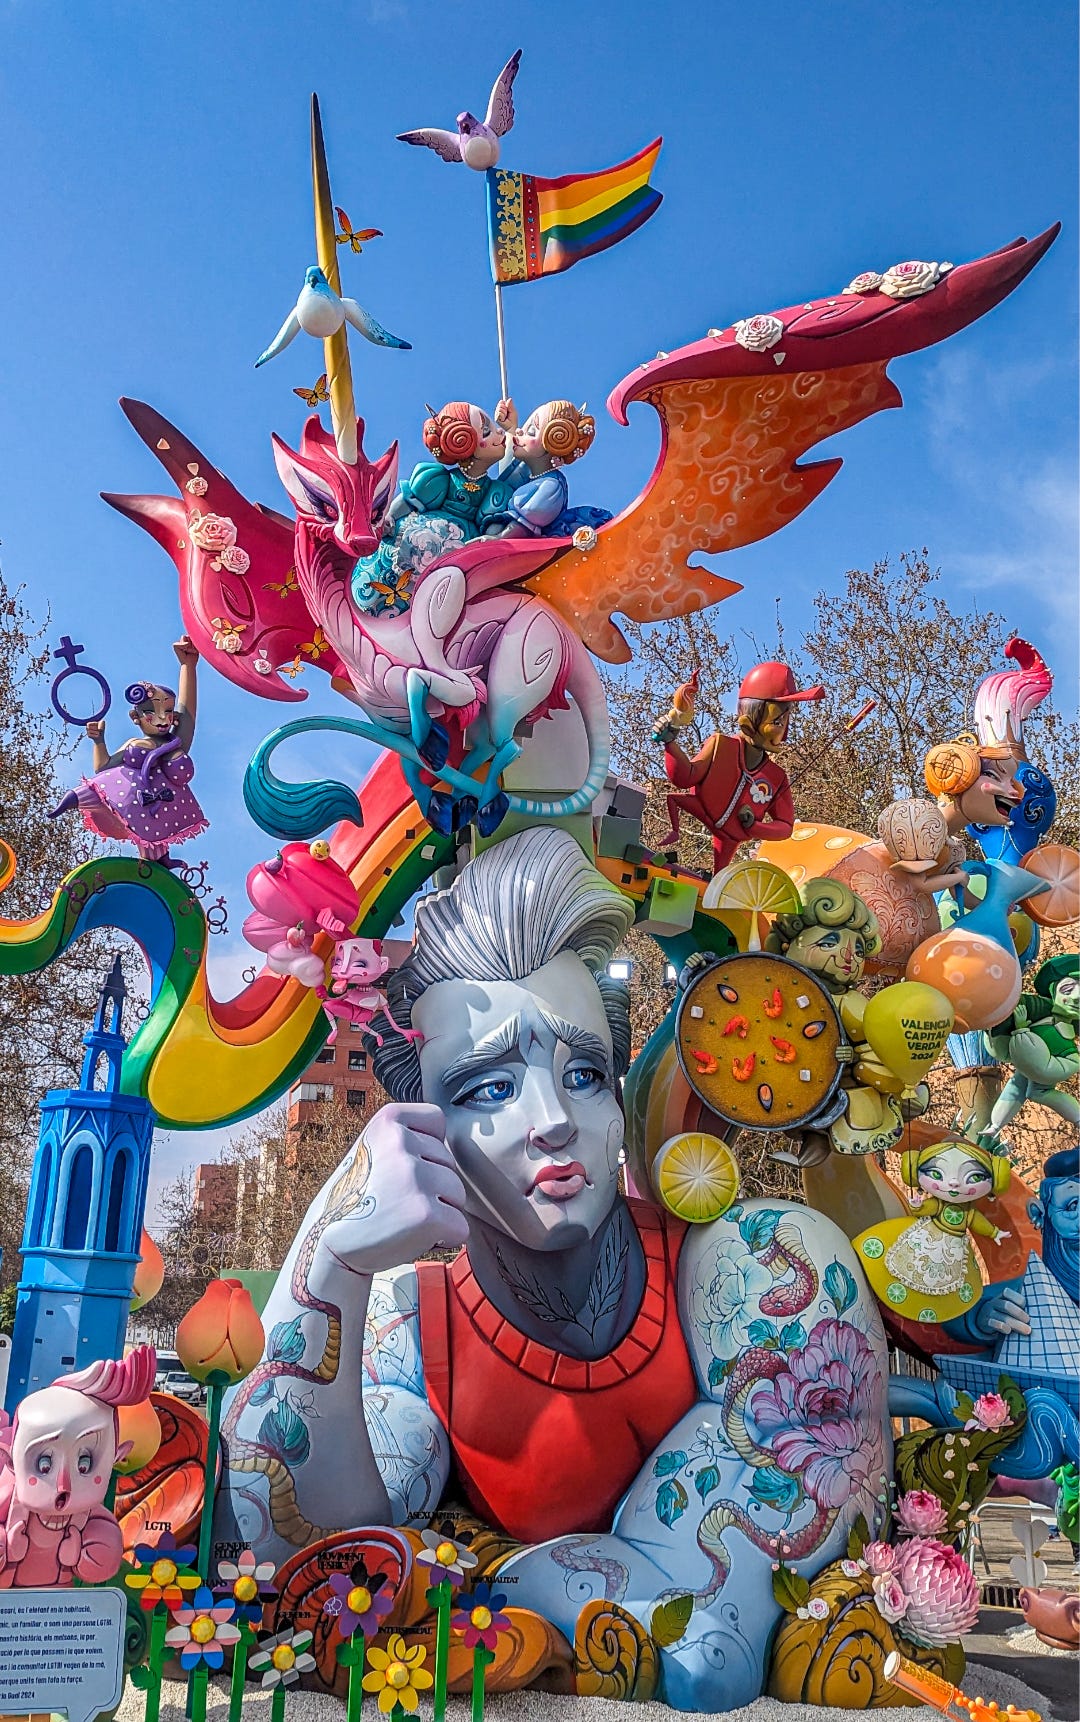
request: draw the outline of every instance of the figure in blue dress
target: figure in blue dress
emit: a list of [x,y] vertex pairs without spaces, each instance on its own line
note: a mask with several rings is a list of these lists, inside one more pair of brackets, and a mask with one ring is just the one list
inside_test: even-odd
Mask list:
[[[501,476],[512,487],[503,510],[505,536],[571,537],[578,528],[596,528],[613,518],[609,511],[587,506],[568,508],[568,484],[562,468],[581,458],[590,449],[596,429],[592,415],[567,400],[553,400],[534,409],[522,427],[513,429],[512,443],[515,461]],[[489,502],[487,513],[492,516],[495,507]]]
[[500,533],[505,519],[501,512],[511,493],[512,484],[488,475],[507,455],[508,427],[514,420],[512,402],[500,402],[493,416],[474,404],[458,401],[430,411],[423,427],[423,442],[434,458],[416,465],[387,510],[383,540],[376,551],[358,561],[352,577],[352,595],[359,609],[375,613],[399,613],[408,608],[416,577],[430,564],[460,545],[487,532]]

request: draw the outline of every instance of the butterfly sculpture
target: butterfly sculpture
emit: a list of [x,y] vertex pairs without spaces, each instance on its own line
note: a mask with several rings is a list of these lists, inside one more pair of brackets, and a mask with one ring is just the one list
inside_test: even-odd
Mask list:
[[335,212],[338,220],[341,224],[343,231],[334,235],[338,245],[348,244],[353,253],[360,254],[365,243],[377,237],[383,236],[381,231],[373,228],[357,230],[353,228],[350,218],[341,207],[335,205]]
[[308,406],[314,408],[319,405],[330,401],[327,373],[323,372],[310,390],[295,386],[292,392],[300,398]]

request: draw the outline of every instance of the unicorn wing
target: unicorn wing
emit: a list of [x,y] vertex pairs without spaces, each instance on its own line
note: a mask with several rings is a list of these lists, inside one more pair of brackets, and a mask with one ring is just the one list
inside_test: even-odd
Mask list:
[[180,605],[185,627],[206,662],[233,683],[260,697],[286,701],[303,700],[307,692],[282,678],[278,668],[296,661],[313,661],[332,676],[344,673],[333,649],[305,656],[304,647],[315,639],[314,624],[298,588],[293,570],[293,523],[275,511],[247,501],[183,434],[147,404],[124,398],[120,404],[126,416],[177,486],[178,497],[102,493],[106,502],[150,532],[172,558],[179,572]]
[[935,344],[970,324],[1007,296],[1037,263],[1059,232],[1056,226],[1032,241],[1021,241],[964,266],[902,265],[900,271],[926,271],[915,293],[900,298],[871,285],[865,291],[839,293],[709,332],[706,338],[642,365],[613,390],[608,409],[624,425],[631,402],[647,401],[660,419],[661,445],[656,467],[643,492],[617,518],[600,527],[592,549],[578,549],[563,539],[550,566],[527,583],[569,621],[592,651],[609,662],[627,662],[630,652],[612,616],[616,610],[639,622],[657,621],[702,609],[739,589],[735,583],[686,562],[691,553],[715,554],[762,540],[798,516],[835,476],[842,463],[838,457],[800,465],[807,449],[881,410],[903,404],[886,371],[891,358]]

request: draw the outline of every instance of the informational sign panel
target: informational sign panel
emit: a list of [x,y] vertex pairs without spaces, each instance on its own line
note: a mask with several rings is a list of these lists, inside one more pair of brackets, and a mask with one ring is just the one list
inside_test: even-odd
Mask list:
[[65,1712],[69,1722],[91,1722],[100,1712],[113,1710],[120,1701],[123,1684],[123,1654],[126,1614],[125,1599],[117,1589],[61,1588],[0,1590],[0,1715],[26,1715],[37,1712]]

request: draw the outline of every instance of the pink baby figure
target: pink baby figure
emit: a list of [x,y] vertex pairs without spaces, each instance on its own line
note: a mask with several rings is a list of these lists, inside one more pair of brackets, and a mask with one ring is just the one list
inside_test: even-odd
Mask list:
[[249,943],[266,955],[268,969],[275,974],[294,977],[308,988],[319,988],[326,979],[326,960],[312,950],[316,932],[323,931],[336,940],[346,939],[360,909],[359,896],[344,870],[332,858],[326,840],[317,840],[309,845],[299,842],[288,844],[270,861],[259,864],[247,874],[247,891],[255,911],[244,920],[242,932]]
[[142,1345],[121,1361],[106,1360],[58,1380],[22,1401],[10,1426],[0,1431],[0,1589],[71,1585],[75,1577],[87,1583],[103,1583],[117,1574],[123,1558],[123,1537],[114,1515],[103,1504],[115,1465],[128,1455],[132,1442],[120,1442],[117,1408],[146,1400],[154,1384],[157,1357],[153,1346]]
[[[398,1029],[383,994],[376,984],[387,972],[390,964],[379,939],[347,938],[337,944],[332,961],[330,983],[318,985],[315,990],[331,1023],[327,1044],[332,1045],[336,1042],[339,1018],[361,1027],[368,1027],[377,1011],[384,1011],[386,1023],[411,1042],[422,1038],[418,1031]],[[382,1035],[374,1034],[377,1045],[382,1045]]]

